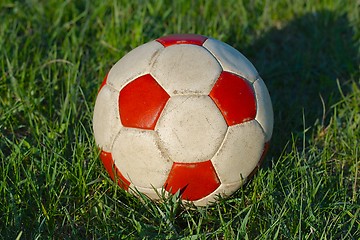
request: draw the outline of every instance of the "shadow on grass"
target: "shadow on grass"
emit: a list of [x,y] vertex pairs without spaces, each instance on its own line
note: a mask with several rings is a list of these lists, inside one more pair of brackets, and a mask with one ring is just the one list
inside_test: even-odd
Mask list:
[[[340,100],[340,96],[337,84],[337,79],[342,86],[352,77],[358,74],[359,59],[358,50],[355,45],[353,29],[346,17],[330,11],[320,11],[296,18],[285,26],[271,29],[252,45],[247,47],[243,52],[254,64],[267,85],[273,102],[275,122],[271,148],[268,155],[278,157],[293,134],[302,136],[304,127],[303,116],[305,117],[305,128],[310,127],[318,120],[325,125],[327,119],[331,113],[331,105]],[[324,110],[321,98],[324,98],[325,108]],[[230,42],[233,46],[237,47],[235,42]]]

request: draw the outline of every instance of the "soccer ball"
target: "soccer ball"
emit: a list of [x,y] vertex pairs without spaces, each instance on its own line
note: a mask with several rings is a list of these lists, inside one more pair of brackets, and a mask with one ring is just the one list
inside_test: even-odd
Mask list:
[[107,74],[99,90],[94,109],[93,127],[96,144],[101,150],[100,157],[111,178],[117,181],[120,187],[132,193],[140,192],[155,200],[160,198],[160,191],[173,194],[178,192],[181,198],[198,206],[202,206],[216,202],[218,196],[225,197],[231,195],[245,183],[258,167],[265,154],[272,134],[273,124],[273,110],[268,90],[252,64],[239,52],[230,46],[220,41],[200,35],[184,34],[165,36],[140,46],[131,51],[116,63]]

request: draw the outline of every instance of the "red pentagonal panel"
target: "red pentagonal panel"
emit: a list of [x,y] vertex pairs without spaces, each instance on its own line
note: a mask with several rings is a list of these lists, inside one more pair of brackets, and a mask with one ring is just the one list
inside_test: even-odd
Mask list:
[[226,121],[229,126],[237,124],[255,119],[256,113],[256,106],[255,95],[251,85],[244,79],[237,75],[225,71],[221,73],[219,78],[215,84],[209,95],[213,100],[216,104],[222,113]]
[[120,91],[119,98],[119,106],[120,118],[123,126],[128,127],[146,129],[151,129],[153,130],[160,115],[160,114],[169,98],[169,96],[166,92],[155,80],[150,74],[139,77],[127,85]]
[[258,165],[259,166],[261,165],[269,149],[270,145],[270,141],[269,141],[265,143],[264,146],[263,152],[262,154],[259,162]]
[[118,181],[118,185],[125,190],[128,190],[130,183],[121,173],[115,165],[112,156],[113,155],[109,152],[101,151],[100,155],[100,159],[101,159],[106,170],[109,174],[112,180],[115,180],[115,174],[116,172],[116,177]]
[[264,145],[263,151],[259,161],[257,165],[254,169],[249,175],[248,177],[249,179],[253,177],[256,173],[262,164],[265,157],[268,151],[270,144],[270,142],[266,142]]
[[107,73],[103,80],[103,81],[98,91],[99,93],[102,88],[107,82],[108,73]]
[[167,180],[165,184],[165,190],[174,194],[180,189],[182,199],[187,200],[194,201],[202,198],[206,196],[211,193],[220,186],[220,181],[210,160],[209,161],[194,163],[174,163],[170,172]]
[[164,47],[167,47],[176,44],[192,44],[201,46],[205,41],[208,38],[206,37],[201,35],[191,34],[175,34],[166,36],[156,39],[156,41],[160,42]]

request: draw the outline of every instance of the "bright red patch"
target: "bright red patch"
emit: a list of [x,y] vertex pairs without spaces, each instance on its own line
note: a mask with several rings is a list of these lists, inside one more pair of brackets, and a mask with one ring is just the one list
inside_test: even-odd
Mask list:
[[149,129],[153,130],[160,115],[166,103],[170,96],[166,93],[164,89],[160,86],[150,74],[147,74],[138,78],[130,83],[126,86],[120,91],[119,100],[119,109],[121,121],[124,126],[129,127],[145,129]]
[[115,178],[115,173],[116,171],[116,176],[118,180],[118,184],[122,189],[127,190],[128,190],[130,183],[122,174],[115,165],[111,153],[103,151],[101,151],[100,155],[100,159],[101,159],[105,168],[114,182]]
[[201,46],[207,39],[207,37],[201,35],[193,34],[175,34],[166,36],[156,39],[156,41],[160,42],[164,47],[166,47],[177,44],[192,44]]
[[108,73],[107,73],[103,80],[103,81],[98,91],[99,94],[100,91],[107,82]]
[[222,72],[220,76],[212,90],[209,95],[213,100],[216,104],[222,113],[226,121],[229,126],[241,123],[255,119],[256,113],[256,104],[254,92],[251,86],[247,81],[236,75],[228,72]]
[[165,184],[165,190],[174,194],[180,189],[182,199],[187,200],[194,201],[202,198],[210,194],[220,186],[220,181],[210,160],[205,162],[193,163],[174,163],[170,172],[167,180]]

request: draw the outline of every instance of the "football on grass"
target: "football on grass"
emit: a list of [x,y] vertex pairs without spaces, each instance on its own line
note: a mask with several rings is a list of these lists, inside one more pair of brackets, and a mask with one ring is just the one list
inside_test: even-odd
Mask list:
[[254,67],[242,54],[232,47],[220,41],[200,35],[186,34],[165,36],[135,48],[122,58],[110,69],[99,90],[94,109],[93,126],[96,144],[101,150],[100,157],[111,178],[116,181],[120,187],[132,193],[140,192],[155,200],[160,198],[162,193],[178,194],[185,201],[191,202],[198,206],[202,206],[216,202],[217,198],[229,196],[242,186],[256,170],[265,154],[272,134],[273,124],[273,110],[268,90]]

